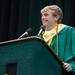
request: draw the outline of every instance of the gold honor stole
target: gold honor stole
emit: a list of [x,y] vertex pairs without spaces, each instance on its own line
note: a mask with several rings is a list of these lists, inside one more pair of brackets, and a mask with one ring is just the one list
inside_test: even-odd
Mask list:
[[62,30],[65,26],[64,24],[60,24],[56,25],[53,29],[49,31],[45,31],[43,35],[43,39],[48,43],[49,47],[51,43],[54,36]]

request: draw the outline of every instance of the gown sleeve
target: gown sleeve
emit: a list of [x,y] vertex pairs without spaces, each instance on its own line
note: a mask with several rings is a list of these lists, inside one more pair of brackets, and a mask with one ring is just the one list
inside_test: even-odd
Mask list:
[[[70,50],[68,51],[70,54],[70,56],[67,60],[67,62],[71,65],[74,75],[75,75],[75,28],[73,27],[72,27],[68,30],[70,31],[66,34],[70,33],[71,34],[67,37],[69,46],[68,48],[70,48],[66,50]],[[70,43],[70,44],[69,45],[69,43]],[[67,56],[67,53],[66,54]]]

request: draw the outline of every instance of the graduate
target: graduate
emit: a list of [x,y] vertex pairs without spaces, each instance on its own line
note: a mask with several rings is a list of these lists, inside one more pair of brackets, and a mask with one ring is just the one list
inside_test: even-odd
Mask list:
[[42,36],[43,39],[47,42],[51,49],[55,52],[58,57],[59,55],[59,58],[63,61],[63,65],[62,65],[64,69],[68,72],[71,72],[75,75],[75,28],[61,23],[61,21],[63,18],[63,13],[60,7],[56,5],[51,5],[44,7],[41,11],[41,19],[43,26],[45,26],[46,27],[44,32]]

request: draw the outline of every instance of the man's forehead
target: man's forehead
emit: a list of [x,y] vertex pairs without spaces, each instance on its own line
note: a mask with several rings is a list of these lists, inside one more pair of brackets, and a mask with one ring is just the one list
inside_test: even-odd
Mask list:
[[46,10],[41,13],[43,14],[50,13],[54,13],[54,10]]

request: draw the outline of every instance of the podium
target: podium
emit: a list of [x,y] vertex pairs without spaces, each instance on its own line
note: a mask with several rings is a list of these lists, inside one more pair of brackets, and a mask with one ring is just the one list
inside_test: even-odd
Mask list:
[[63,71],[62,64],[60,60],[52,51],[46,43],[41,39],[35,36],[32,36],[30,37],[19,39],[9,41],[3,42],[0,43],[0,75],[6,75],[4,74],[13,75],[63,75]]

